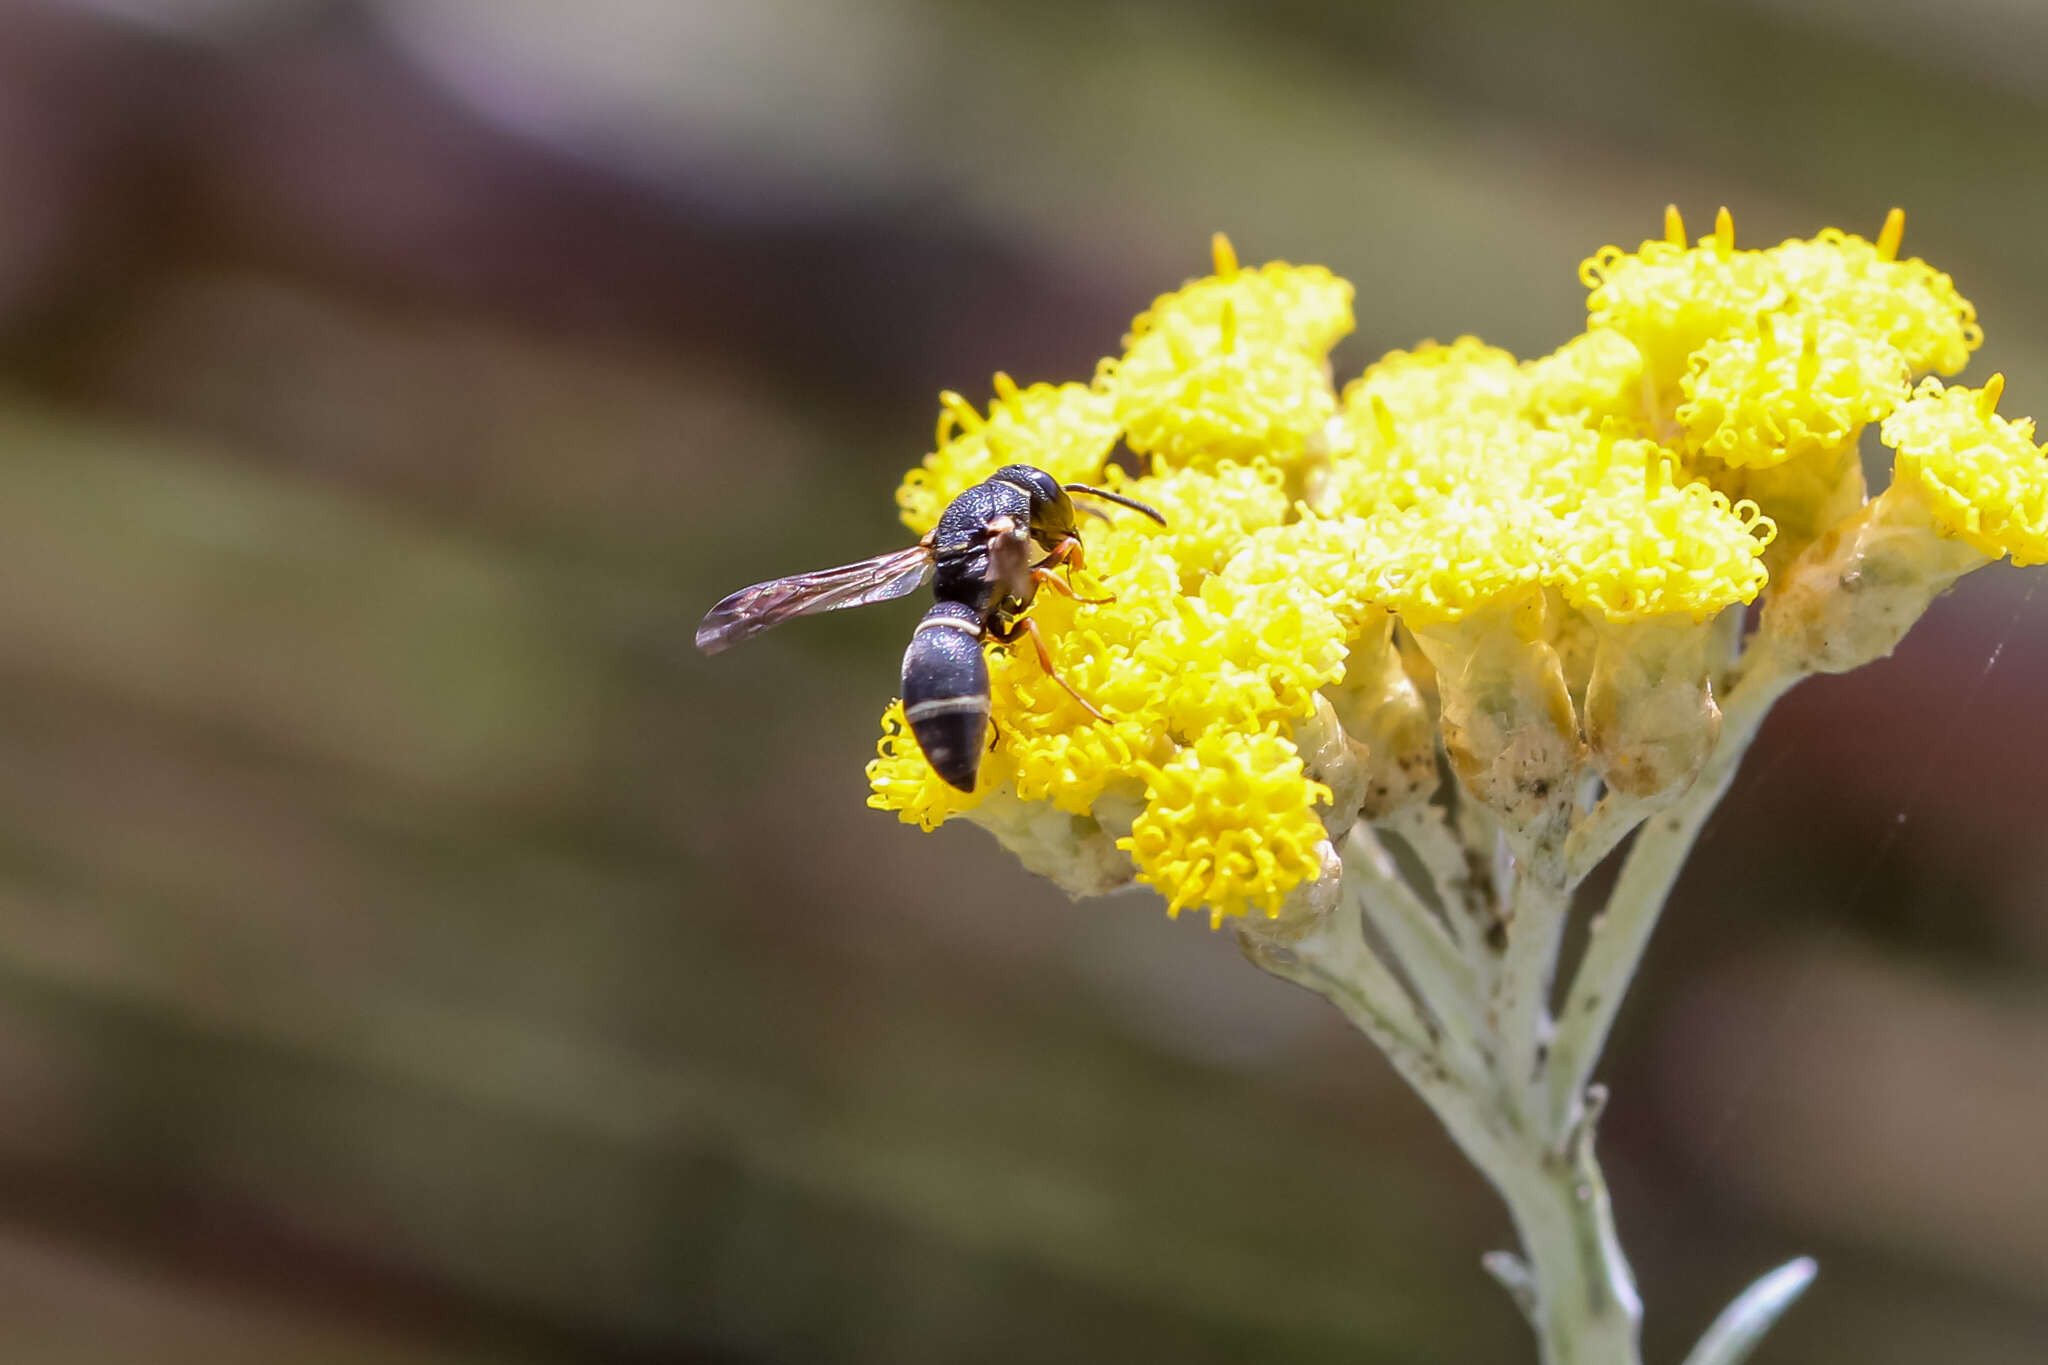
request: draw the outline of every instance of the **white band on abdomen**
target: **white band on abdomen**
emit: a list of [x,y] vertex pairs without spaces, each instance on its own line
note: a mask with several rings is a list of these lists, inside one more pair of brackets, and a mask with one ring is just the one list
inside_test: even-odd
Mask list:
[[919,631],[930,628],[945,628],[955,630],[979,638],[983,633],[982,627],[977,623],[953,617],[932,617],[921,621],[915,629]]
[[987,714],[991,708],[990,698],[986,695],[971,695],[949,698],[930,699],[905,708],[905,719],[912,723],[937,715],[969,712]]

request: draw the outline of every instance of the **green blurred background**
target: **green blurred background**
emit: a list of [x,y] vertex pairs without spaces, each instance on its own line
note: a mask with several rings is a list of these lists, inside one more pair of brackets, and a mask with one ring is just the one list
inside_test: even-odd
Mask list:
[[[0,1361],[21,1362],[1523,1361],[1525,1331],[1476,1258],[1509,1237],[1502,1211],[1380,1059],[1320,1002],[1255,972],[1201,922],[1170,923],[1144,895],[1072,906],[966,827],[926,837],[864,807],[862,775],[915,605],[820,618],[710,662],[689,647],[695,619],[725,590],[897,545],[890,488],[928,447],[938,389],[1086,375],[1149,297],[1202,270],[1216,228],[1252,259],[1320,260],[1357,282],[1360,323],[1340,373],[1393,346],[1470,331],[1529,354],[1580,327],[1582,255],[1657,232],[1667,199],[1703,231],[1724,202],[1750,243],[1909,212],[1907,246],[1955,273],[1989,329],[1973,378],[2009,370],[2008,412],[2048,409],[2048,8],[2015,0],[1762,0],[1726,6],[1434,4],[684,0],[3,0],[0,43]],[[2048,1358],[2048,722],[2048,599],[2024,573],[1974,576],[1884,665],[1804,687],[1781,707],[1694,863],[1616,1040],[1605,1151],[1657,1361],[1670,1361],[1749,1276],[1808,1251],[1823,1277],[1758,1361],[2031,1362]]]

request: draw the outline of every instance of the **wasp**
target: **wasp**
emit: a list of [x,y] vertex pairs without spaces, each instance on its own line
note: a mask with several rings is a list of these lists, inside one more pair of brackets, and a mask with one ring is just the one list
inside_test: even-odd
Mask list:
[[1142,502],[1082,483],[1062,483],[1034,465],[1005,465],[952,500],[933,529],[912,547],[839,567],[758,583],[726,597],[708,612],[695,634],[696,647],[711,655],[794,617],[896,599],[930,581],[936,601],[918,624],[902,661],[901,686],[905,718],[933,770],[958,790],[972,791],[991,726],[990,682],[983,647],[986,641],[1009,643],[1028,633],[1047,674],[1099,721],[1107,718],[1058,674],[1036,623],[1024,614],[1042,586],[1083,603],[1101,604],[1115,599],[1082,597],[1054,571],[1085,567],[1076,509],[1106,518],[1099,508],[1074,501],[1072,494],[1123,506],[1165,525],[1162,514]]

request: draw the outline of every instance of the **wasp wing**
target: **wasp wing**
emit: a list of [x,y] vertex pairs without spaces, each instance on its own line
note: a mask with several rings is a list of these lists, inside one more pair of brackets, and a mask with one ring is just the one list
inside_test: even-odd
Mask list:
[[710,610],[696,631],[695,642],[701,651],[712,655],[792,618],[894,599],[910,593],[930,578],[933,568],[933,553],[927,545],[920,545],[835,568],[760,583],[731,594]]

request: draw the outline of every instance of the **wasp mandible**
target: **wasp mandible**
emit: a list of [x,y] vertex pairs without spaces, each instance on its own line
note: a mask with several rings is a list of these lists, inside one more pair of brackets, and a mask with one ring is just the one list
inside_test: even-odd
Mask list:
[[[711,655],[794,617],[899,598],[930,580],[936,601],[916,628],[903,660],[901,684],[905,718],[928,761],[943,779],[960,790],[972,791],[990,727],[990,684],[983,646],[985,640],[1007,643],[1029,633],[1045,672],[1097,719],[1107,719],[1058,674],[1036,624],[1024,614],[1042,585],[1082,603],[1104,603],[1113,598],[1082,598],[1054,572],[1061,566],[1084,567],[1073,493],[1119,505],[1166,524],[1160,512],[1141,502],[1082,483],[1063,484],[1034,465],[1006,465],[950,502],[932,531],[910,548],[844,566],[765,582],[735,592],[710,609],[695,635],[697,647]],[[1083,503],[1079,510],[1105,515]]]

